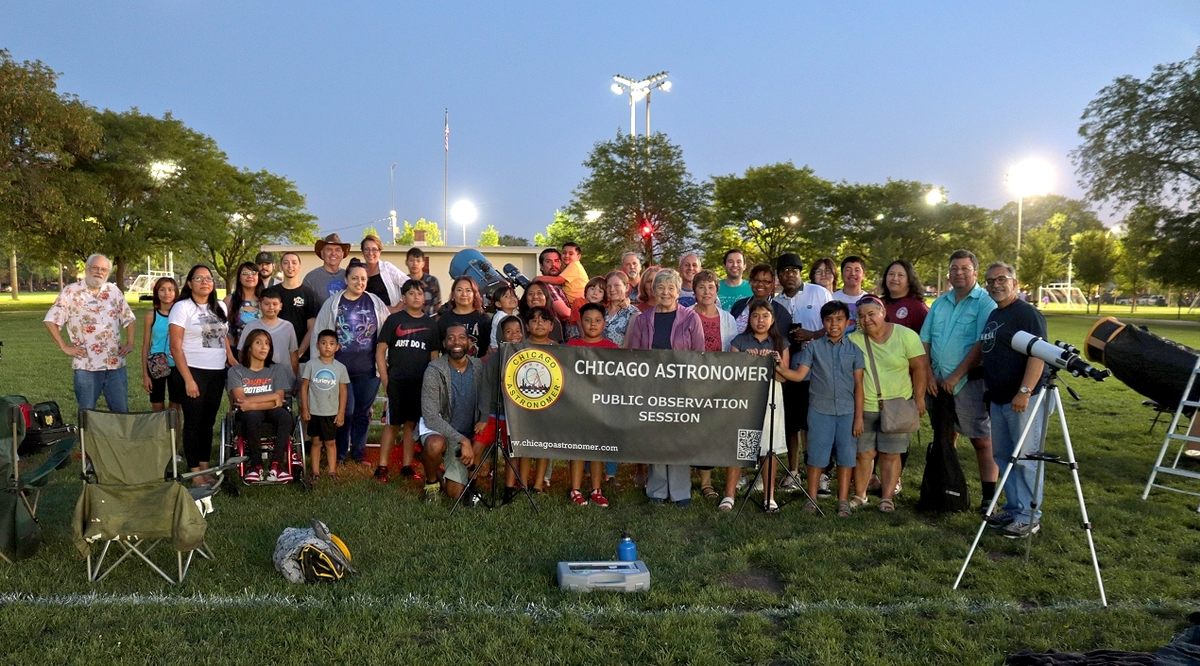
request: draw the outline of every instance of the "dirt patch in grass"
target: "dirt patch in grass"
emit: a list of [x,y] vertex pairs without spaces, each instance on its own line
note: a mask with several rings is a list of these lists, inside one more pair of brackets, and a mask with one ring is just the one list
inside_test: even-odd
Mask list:
[[745,571],[730,574],[723,578],[724,583],[734,588],[766,592],[777,595],[783,595],[784,585],[776,572],[760,569],[749,569]]

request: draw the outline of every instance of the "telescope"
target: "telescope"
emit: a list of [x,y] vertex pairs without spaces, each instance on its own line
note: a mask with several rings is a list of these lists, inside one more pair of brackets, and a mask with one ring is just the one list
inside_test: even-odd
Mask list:
[[1024,331],[1019,331],[1013,335],[1011,342],[1012,349],[1027,356],[1035,357],[1056,368],[1065,370],[1075,377],[1085,377],[1101,382],[1112,373],[1108,370],[1098,370],[1080,358],[1078,349],[1063,341],[1057,341],[1053,344],[1040,337]]

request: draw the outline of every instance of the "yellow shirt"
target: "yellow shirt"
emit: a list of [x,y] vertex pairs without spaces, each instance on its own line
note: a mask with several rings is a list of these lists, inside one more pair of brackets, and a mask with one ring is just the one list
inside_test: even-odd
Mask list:
[[584,297],[584,291],[589,278],[588,274],[580,262],[576,261],[565,266],[559,274],[565,281],[563,286],[563,290],[568,299],[573,302]]

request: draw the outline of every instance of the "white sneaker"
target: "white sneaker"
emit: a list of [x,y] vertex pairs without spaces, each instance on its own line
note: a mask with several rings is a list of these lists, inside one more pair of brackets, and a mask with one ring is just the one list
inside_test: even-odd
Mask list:
[[818,489],[818,496],[831,496],[830,481],[828,474],[822,473],[820,477]]
[[780,487],[782,490],[793,491],[797,490],[803,487],[803,482],[798,472],[792,471],[788,471]]

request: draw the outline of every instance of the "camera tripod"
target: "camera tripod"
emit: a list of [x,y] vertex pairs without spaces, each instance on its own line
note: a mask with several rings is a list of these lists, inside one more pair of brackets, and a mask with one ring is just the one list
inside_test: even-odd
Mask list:
[[[1047,405],[1052,410],[1057,410],[1065,449],[1066,459],[1043,451],[1048,418],[1042,420],[1042,446],[1032,444],[1032,427],[1037,419],[1031,416],[1024,425],[1019,439],[999,481],[969,550],[952,588],[957,589],[963,578],[972,557],[988,524],[987,520],[996,509],[1001,491],[1019,461],[1036,461],[1036,477],[1033,493],[1034,500],[1029,509],[1031,518],[1038,508],[1038,501],[1043,489],[1045,467],[1047,463],[1066,466],[1070,470],[1082,520],[1081,526],[1085,534],[1099,590],[1101,605],[1107,608],[1107,601],[1093,538],[1093,526],[1088,516],[1067,421],[1058,385],[1058,368],[1049,365],[1050,371],[1045,386],[1035,397],[1029,414],[1040,414]],[[1031,551],[1032,534],[1026,539],[1026,558]],[[1078,401],[1078,396],[1068,387],[1071,396]]]
[[[767,409],[770,416],[768,431],[763,433],[765,439],[767,453],[759,458],[763,461],[756,466],[754,473],[748,481],[738,504],[738,509],[734,516],[734,521],[740,515],[754,489],[754,485],[760,478],[764,478],[764,468],[773,468],[778,466],[780,454],[774,453],[774,443],[776,436],[776,393],[780,383],[772,379],[768,397]],[[824,517],[824,512],[808,492],[803,481],[799,487],[805,499],[817,507],[818,514]],[[774,474],[769,474],[773,478],[765,479],[763,491],[764,501],[760,508],[762,512],[767,512],[768,483],[774,484]],[[792,502],[776,503],[779,510]],[[789,466],[785,463],[783,466],[786,472]],[[769,496],[774,497],[774,487]]]

